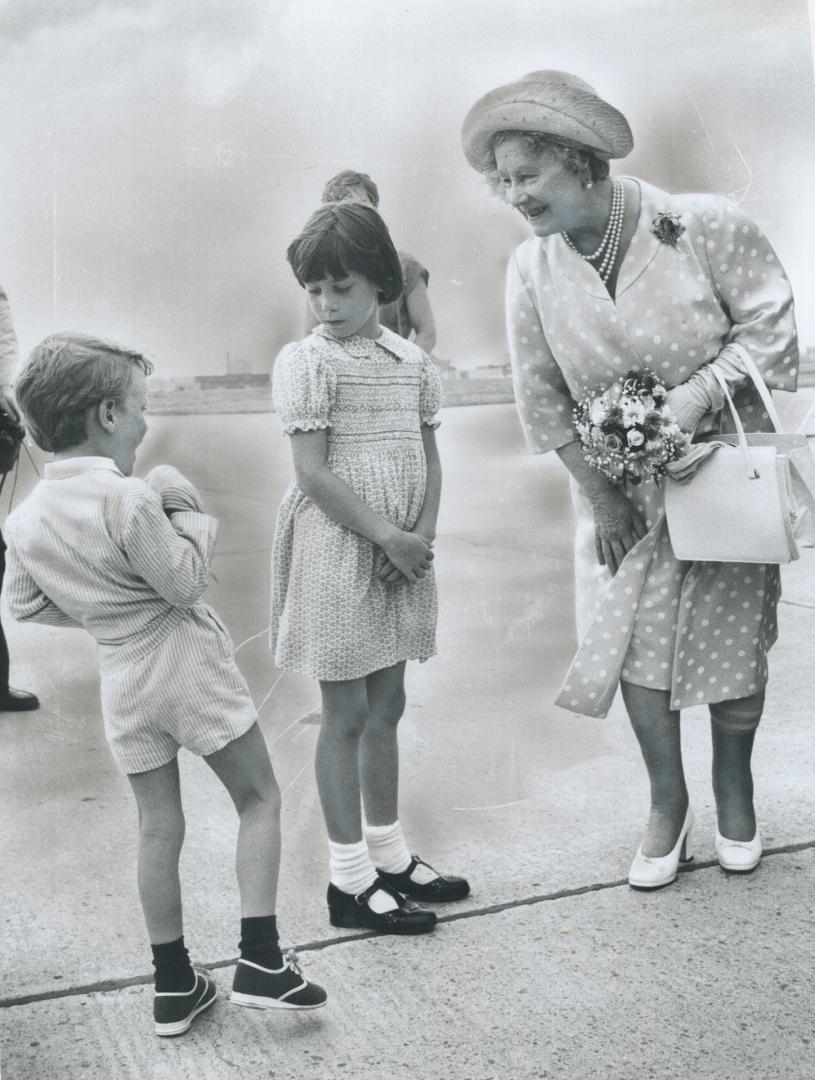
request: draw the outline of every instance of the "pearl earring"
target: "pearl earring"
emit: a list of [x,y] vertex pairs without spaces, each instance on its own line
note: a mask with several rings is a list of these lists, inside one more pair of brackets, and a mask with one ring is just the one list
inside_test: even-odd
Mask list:
[[586,190],[593,188],[593,180],[590,179],[583,182],[583,185]]

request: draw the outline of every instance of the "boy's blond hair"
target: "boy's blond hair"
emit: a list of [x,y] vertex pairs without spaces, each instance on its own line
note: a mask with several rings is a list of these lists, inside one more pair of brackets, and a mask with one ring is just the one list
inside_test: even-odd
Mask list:
[[47,337],[34,348],[16,381],[15,394],[32,436],[38,445],[46,451],[56,452],[79,445],[87,439],[86,416],[88,408],[106,400],[123,401],[128,391],[134,366],[149,376],[154,364],[141,354],[108,341],[77,333],[57,333]]

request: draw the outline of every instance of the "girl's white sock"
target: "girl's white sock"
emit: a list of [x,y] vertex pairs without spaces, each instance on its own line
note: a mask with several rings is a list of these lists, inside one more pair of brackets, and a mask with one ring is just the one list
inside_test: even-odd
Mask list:
[[[398,820],[391,825],[381,826],[365,825],[365,835],[372,863],[377,868],[389,873],[401,873],[408,869],[412,858],[405,841],[399,821]],[[410,879],[417,884],[427,884],[438,876],[435,871],[420,862],[414,869]]]
[[[373,884],[377,876],[376,871],[371,861],[365,841],[349,844],[337,843],[329,839],[329,856],[330,880],[336,887],[344,892],[357,896]],[[378,890],[372,896],[369,902],[370,909],[380,914],[396,909],[398,905],[388,893]]]
[[371,861],[375,867],[389,873],[401,873],[407,869],[411,861],[411,855],[407,847],[399,820],[390,825],[376,826],[365,824],[364,832]]
[[356,896],[365,891],[376,880],[376,872],[370,858],[366,844],[363,840],[352,844],[337,843],[329,839],[329,856],[330,880],[338,889]]

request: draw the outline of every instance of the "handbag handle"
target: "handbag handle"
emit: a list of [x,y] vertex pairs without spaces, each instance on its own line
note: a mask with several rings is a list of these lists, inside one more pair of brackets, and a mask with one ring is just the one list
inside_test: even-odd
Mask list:
[[739,447],[743,456],[747,478],[756,480],[760,476],[750,451],[745,432],[732,398],[724,375],[717,369],[715,365],[711,364],[710,369],[721,387],[733,418],[738,437]]
[[748,373],[752,379],[775,431],[780,434],[784,432],[783,426],[769,391],[757,366],[748,352],[744,351],[740,355],[745,364]]

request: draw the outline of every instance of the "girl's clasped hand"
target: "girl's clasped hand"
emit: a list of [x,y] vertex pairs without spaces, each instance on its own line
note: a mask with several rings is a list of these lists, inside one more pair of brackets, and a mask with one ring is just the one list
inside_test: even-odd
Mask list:
[[425,576],[434,557],[432,542],[420,534],[399,529],[394,526],[392,536],[383,542],[382,547],[386,557],[383,565],[378,572],[378,577],[387,584],[395,584],[402,582],[413,584]]

